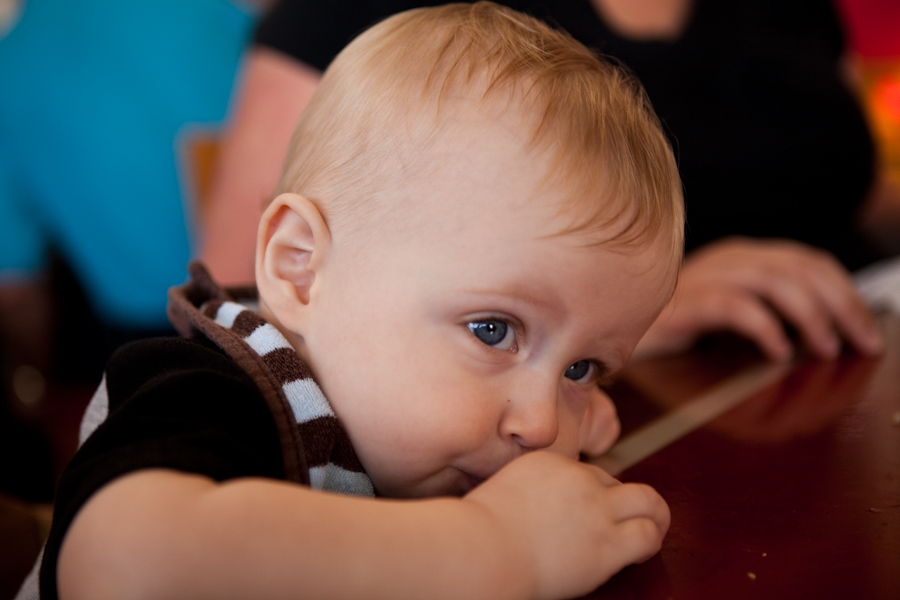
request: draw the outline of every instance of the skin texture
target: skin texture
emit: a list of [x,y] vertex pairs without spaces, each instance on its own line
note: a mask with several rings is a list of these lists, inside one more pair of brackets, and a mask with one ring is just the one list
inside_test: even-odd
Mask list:
[[[369,212],[363,233],[298,194],[282,194],[268,207],[260,223],[256,273],[264,315],[284,333],[310,365],[380,494],[402,500],[338,497],[282,482],[250,479],[217,484],[202,477],[158,470],[137,472],[108,484],[84,506],[65,537],[58,567],[60,598],[282,598],[287,596],[393,598],[565,598],[587,593],[629,563],[645,560],[658,551],[671,519],[665,501],[647,485],[621,484],[596,467],[576,461],[580,450],[600,452],[613,442],[619,427],[610,401],[597,386],[598,377],[619,370],[673,292],[677,260],[661,239],[628,249],[603,240],[625,225],[620,222],[599,233],[557,235],[564,224],[557,207],[569,190],[539,184],[550,161],[527,150],[518,123],[492,114],[481,122],[475,117],[430,149],[422,162],[439,168],[417,168],[387,185],[385,205]],[[468,325],[491,319],[510,324],[502,344],[488,345]],[[578,381],[565,377],[568,368],[584,360],[592,364]]]
[[[441,166],[439,170],[407,168],[383,211],[395,213],[388,220],[375,216],[369,228],[328,231],[315,205],[299,195],[283,194],[263,215],[257,277],[265,301],[263,311],[293,341],[347,429],[363,464],[381,494],[405,497],[464,492],[528,449],[549,448],[576,459],[583,445],[606,449],[619,433],[610,400],[597,386],[597,378],[619,370],[672,291],[674,262],[658,242],[646,248],[617,250],[609,244],[592,244],[595,234],[556,235],[567,222],[556,215],[567,190],[540,190],[543,162],[525,150],[514,123],[475,123],[461,135],[449,135],[421,162]],[[487,319],[507,322],[509,339],[493,348],[474,336],[468,325]],[[598,439],[580,441],[581,424],[588,411],[602,425],[593,429]],[[589,372],[578,382],[563,376],[567,368],[582,360],[591,362]]]

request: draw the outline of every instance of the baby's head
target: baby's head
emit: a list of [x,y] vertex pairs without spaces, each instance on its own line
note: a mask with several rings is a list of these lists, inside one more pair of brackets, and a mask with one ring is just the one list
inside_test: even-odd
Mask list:
[[673,292],[681,252],[683,211],[679,178],[672,153],[639,84],[571,39],[533,19],[489,3],[412,10],[386,20],[359,36],[333,61],[295,131],[278,194],[261,218],[256,271],[264,314],[283,331],[309,365],[343,425],[378,492],[392,496],[463,494],[523,452],[544,447],[571,456],[605,450],[619,432],[614,409],[597,384],[621,367]]

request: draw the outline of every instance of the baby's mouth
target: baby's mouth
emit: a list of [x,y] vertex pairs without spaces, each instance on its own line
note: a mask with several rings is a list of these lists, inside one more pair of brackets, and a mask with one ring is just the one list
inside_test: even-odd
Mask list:
[[460,470],[462,477],[462,495],[464,495],[473,490],[486,480],[486,478],[479,477],[465,471]]

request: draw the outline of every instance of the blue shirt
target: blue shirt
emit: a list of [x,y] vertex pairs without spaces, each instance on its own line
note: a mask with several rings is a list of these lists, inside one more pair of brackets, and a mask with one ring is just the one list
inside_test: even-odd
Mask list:
[[226,0],[27,0],[16,21],[0,29],[0,281],[33,276],[45,265],[49,248],[55,248],[73,268],[98,315],[112,325],[153,328],[165,326],[166,290],[186,279],[186,268],[196,244],[197,194],[196,156],[214,140],[227,114],[240,57],[254,25],[254,14]]

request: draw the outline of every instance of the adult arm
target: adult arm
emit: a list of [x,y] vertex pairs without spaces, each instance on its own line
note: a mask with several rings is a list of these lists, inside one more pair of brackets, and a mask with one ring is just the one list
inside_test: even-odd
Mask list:
[[227,285],[248,283],[254,280],[254,262],[256,231],[262,204],[272,196],[279,179],[289,140],[299,117],[315,91],[321,73],[340,50],[366,27],[395,12],[417,6],[413,0],[392,0],[376,4],[365,2],[308,2],[284,0],[275,4],[260,23],[255,35],[254,45],[248,52],[236,95],[234,116],[221,146],[210,197],[210,208],[203,225],[203,242],[199,255],[218,282]]
[[204,241],[200,256],[216,279],[224,285],[245,284],[254,280],[254,261],[257,226],[264,203],[271,198],[279,179],[282,164],[294,126],[318,85],[319,72],[294,59],[263,46],[255,46],[248,53],[237,98],[235,116],[221,147],[211,194],[210,208],[204,226],[203,237]]

